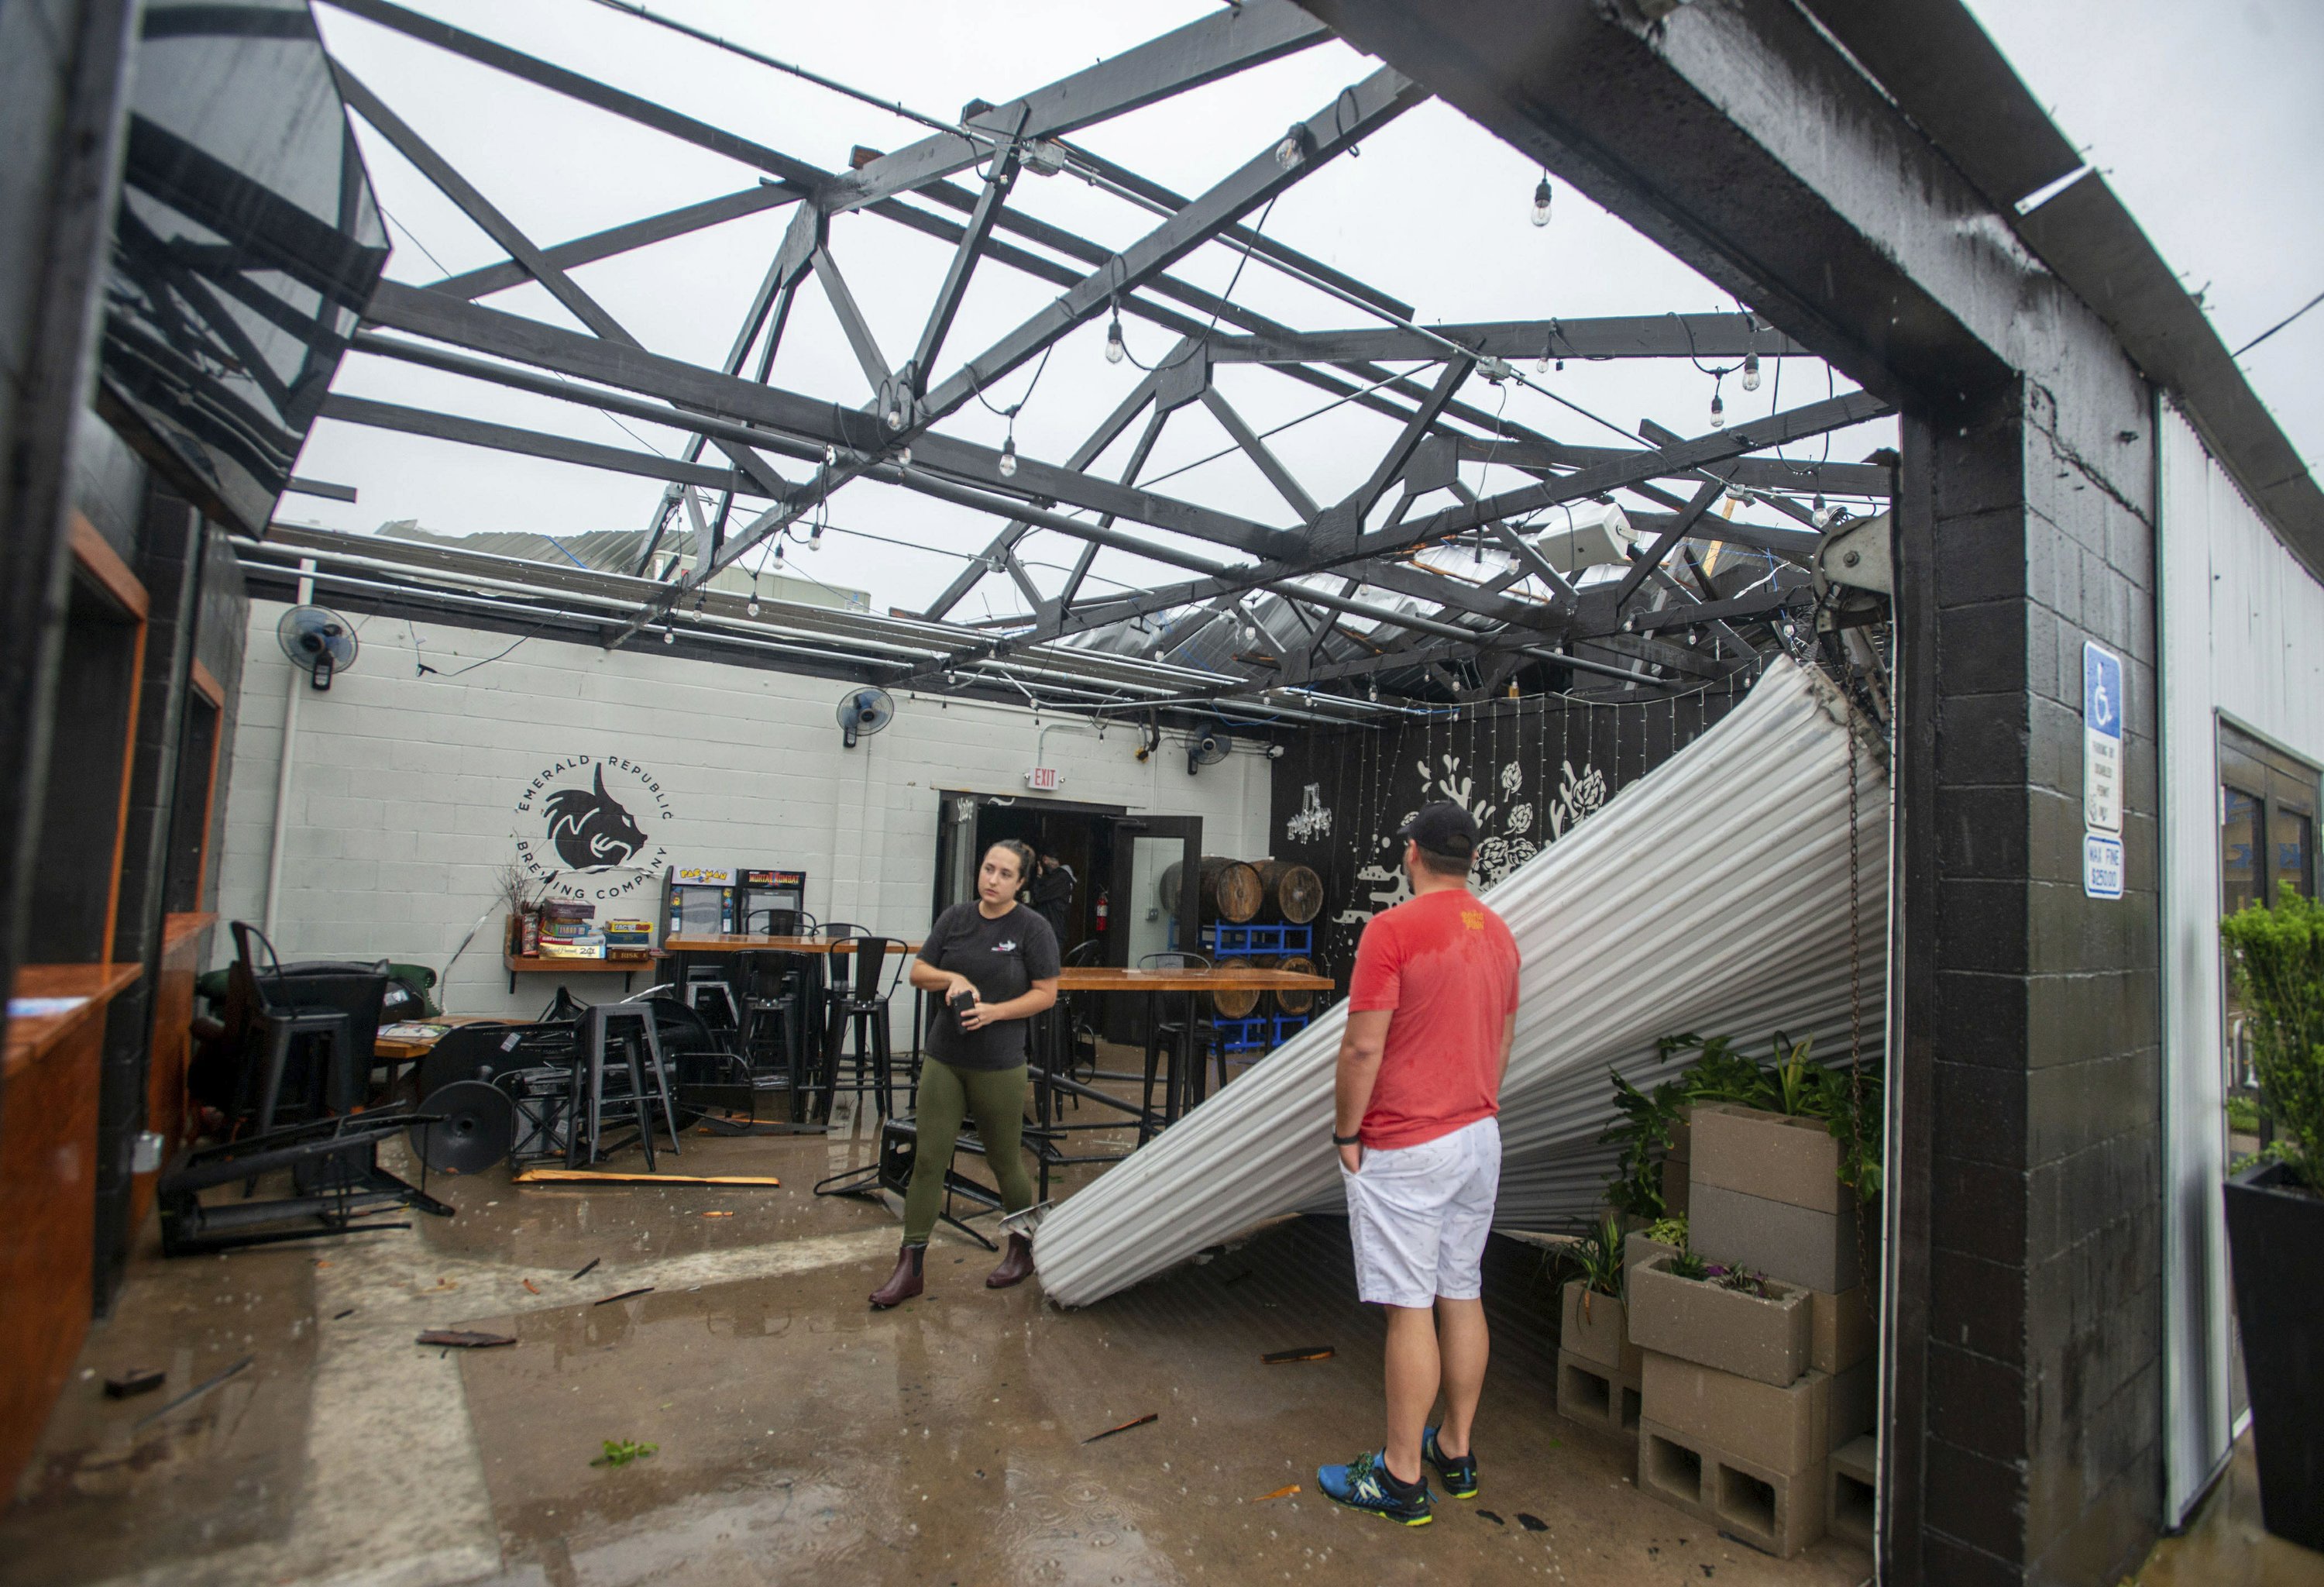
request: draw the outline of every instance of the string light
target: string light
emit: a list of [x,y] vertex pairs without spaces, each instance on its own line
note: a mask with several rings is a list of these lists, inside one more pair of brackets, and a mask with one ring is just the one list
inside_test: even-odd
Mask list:
[[885,411],[884,421],[887,428],[891,431],[900,430],[903,425],[904,418],[900,405],[891,401]]
[[1745,392],[1755,392],[1760,388],[1762,382],[1759,356],[1755,348],[1746,352],[1742,365],[1740,383]]
[[1379,688],[1376,681],[1371,681],[1368,687],[1368,694],[1370,701],[1377,703],[1379,697]]
[[1823,494],[1820,491],[1813,496],[1811,521],[1815,528],[1822,530],[1830,527],[1835,515],[1835,510],[1828,504]]
[[675,631],[666,628],[663,632],[662,639],[665,645],[675,645]]
[[1530,220],[1535,227],[1545,227],[1550,223],[1552,212],[1553,190],[1545,172],[1534,191]]
[[1306,154],[1309,135],[1305,125],[1301,123],[1293,123],[1274,150],[1274,158],[1280,170],[1288,171],[1296,166]]
[[1118,364],[1122,362],[1127,354],[1118,305],[1115,305],[1108,330],[1105,356],[1108,363]]
[[1012,432],[1005,440],[998,463],[998,471],[1004,477],[1013,477],[1018,471],[1019,462]]
[[827,443],[824,454],[824,460],[826,466],[835,466],[838,460],[838,449],[835,444]]
[[907,446],[898,448],[894,458],[899,466],[908,467],[913,460],[910,447]]
[[1716,380],[1709,411],[1709,422],[1713,429],[1722,429],[1725,423],[1725,411],[1719,384]]

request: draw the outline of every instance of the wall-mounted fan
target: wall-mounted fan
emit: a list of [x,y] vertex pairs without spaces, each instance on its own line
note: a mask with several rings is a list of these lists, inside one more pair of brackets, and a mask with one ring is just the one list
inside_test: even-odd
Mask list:
[[887,726],[894,715],[894,703],[885,689],[868,687],[851,690],[839,702],[836,717],[843,730],[844,748],[856,747],[860,736],[876,734]]
[[355,660],[359,647],[354,627],[346,619],[330,609],[310,604],[295,606],[284,614],[278,624],[278,641],[290,660],[309,669],[312,688],[327,691],[335,674],[347,669]]
[[1189,741],[1187,768],[1190,776],[1196,774],[1201,767],[1213,765],[1224,761],[1231,752],[1233,740],[1222,728],[1213,726],[1203,729],[1199,735]]

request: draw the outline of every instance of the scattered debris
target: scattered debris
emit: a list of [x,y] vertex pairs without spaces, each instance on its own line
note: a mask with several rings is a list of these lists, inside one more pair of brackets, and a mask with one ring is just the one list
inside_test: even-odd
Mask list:
[[478,1349],[513,1345],[518,1342],[512,1335],[470,1331],[437,1329],[421,1332],[414,1342],[419,1345],[464,1349]]
[[1528,1532],[1545,1532],[1549,1529],[1547,1524],[1530,1513],[1519,1512],[1517,1518],[1522,1527]]
[[134,1366],[105,1380],[105,1392],[109,1398],[125,1398],[149,1392],[161,1387],[167,1378],[166,1370]]
[[654,1287],[649,1286],[632,1289],[604,1297],[593,1304],[602,1306],[647,1294],[653,1292]]
[[730,1218],[735,1215],[732,1211],[706,1211],[700,1215],[706,1219]]
[[349,1307],[335,1315],[332,1320],[342,1320],[355,1314],[356,1308]]
[[535,1283],[529,1278],[524,1278],[520,1281],[523,1287],[535,1296],[542,1293]]
[[593,1466],[622,1467],[638,1459],[648,1458],[658,1453],[659,1444],[628,1440],[609,1440],[603,1441],[604,1454],[589,1462]]
[[1130,1429],[1157,1421],[1159,1412],[1145,1415],[1107,1429],[1083,1441],[1084,1445]]
[[436,1284],[427,1288],[413,1290],[414,1296],[425,1296],[449,1292],[457,1289],[458,1283],[445,1277],[440,1277]]
[[133,1431],[141,1431],[171,1412],[208,1393],[254,1364],[254,1356],[244,1356],[221,1371],[139,1419],[133,1426]]
[[1290,1496],[1296,1495],[1302,1491],[1300,1485],[1296,1483],[1277,1490],[1269,1493],[1259,1497],[1250,1502],[1265,1502]]
[[1332,1359],[1335,1353],[1334,1348],[1328,1345],[1312,1345],[1264,1353],[1260,1359],[1263,1364],[1275,1365]]
[[1479,1518],[1489,1521],[1498,1526],[1506,1525],[1502,1517],[1494,1511],[1480,1509],[1474,1512]]
[[327,1259],[317,1259],[314,1263],[314,1267],[318,1269],[331,1267],[332,1263]]
[[572,1279],[576,1281],[586,1276],[601,1265],[602,1258],[593,1259],[572,1276]]

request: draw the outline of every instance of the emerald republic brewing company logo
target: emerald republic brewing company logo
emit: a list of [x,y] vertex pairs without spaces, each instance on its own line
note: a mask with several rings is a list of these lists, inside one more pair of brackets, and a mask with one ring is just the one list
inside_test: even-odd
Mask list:
[[519,865],[529,876],[565,896],[611,900],[653,884],[669,864],[667,847],[646,829],[669,820],[673,815],[666,790],[654,774],[625,758],[582,755],[563,758],[529,780],[516,802],[514,835]]

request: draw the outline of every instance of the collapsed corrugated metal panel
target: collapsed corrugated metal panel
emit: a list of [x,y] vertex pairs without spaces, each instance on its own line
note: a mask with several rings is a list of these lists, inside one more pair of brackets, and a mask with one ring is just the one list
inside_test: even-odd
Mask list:
[[[1504,1169],[1497,1223],[1536,1229],[1588,1214],[1599,1202],[1609,1156],[1595,1139],[1613,1116],[1609,1066],[1646,1085],[1668,1076],[1655,1045],[1666,1033],[1729,1034],[1762,1049],[1775,1030],[1814,1037],[1818,1055],[1845,1055],[1851,1025],[1849,753],[1857,757],[1858,983],[1867,1051],[1877,1051],[1883,1023],[1889,792],[1879,751],[1827,679],[1800,665],[1776,663],[1729,717],[1485,895],[1510,925],[1524,958],[1515,1047],[1502,1095]],[[1087,1305],[1276,1214],[1340,1205],[1337,1161],[1330,1149],[1334,1063],[1345,1017],[1342,1004],[1062,1207],[1041,1226],[1035,1250],[1046,1292],[1062,1305]]]

